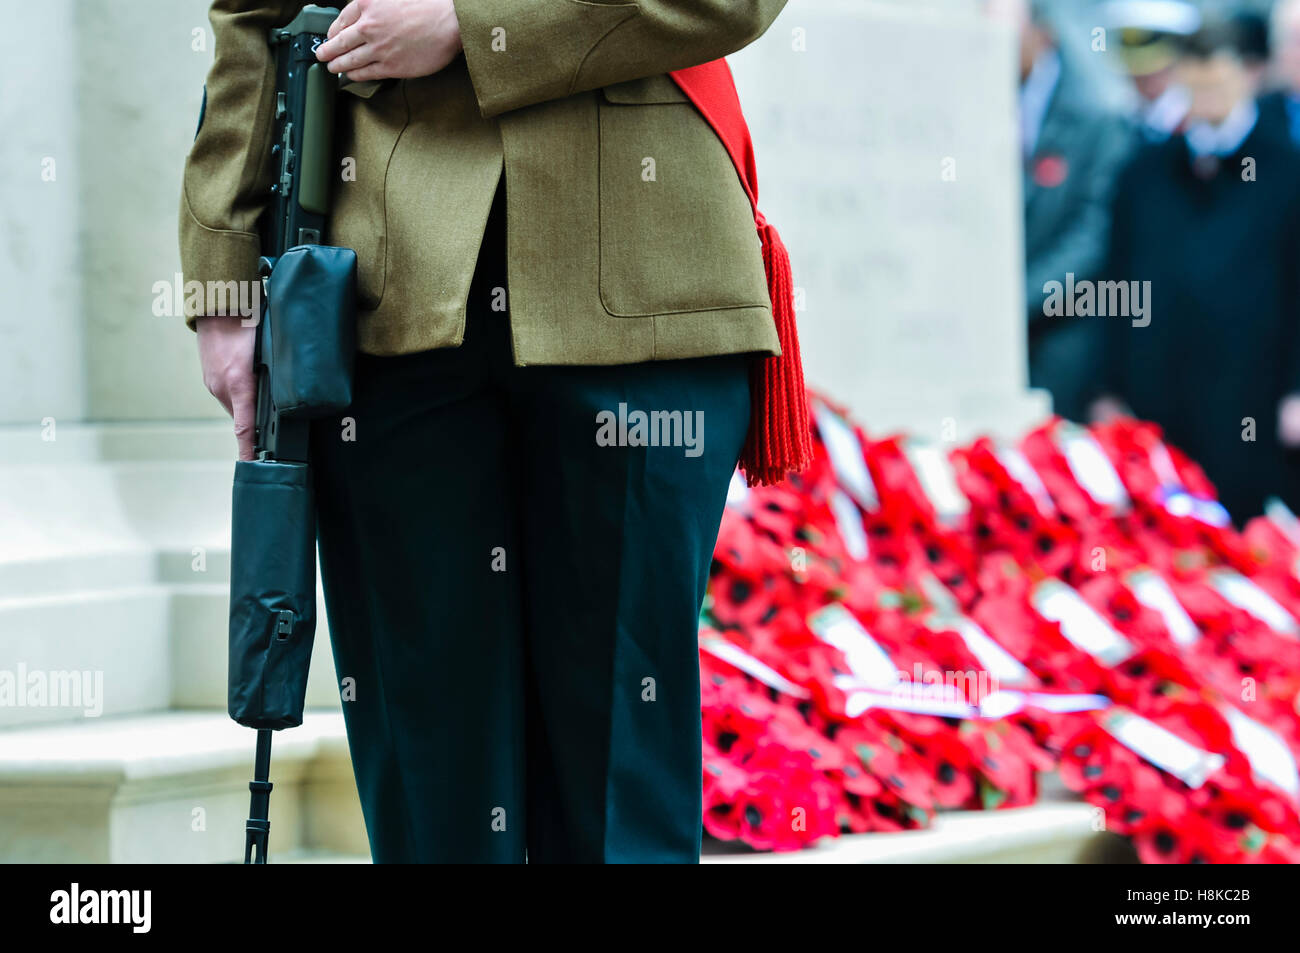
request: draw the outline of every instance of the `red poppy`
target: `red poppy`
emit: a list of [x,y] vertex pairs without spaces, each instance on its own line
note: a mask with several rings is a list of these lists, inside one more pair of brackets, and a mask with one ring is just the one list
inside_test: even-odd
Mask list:
[[1037,185],[1044,188],[1057,188],[1067,180],[1069,168],[1068,163],[1064,156],[1052,154],[1039,157],[1034,161],[1032,168],[1032,178]]

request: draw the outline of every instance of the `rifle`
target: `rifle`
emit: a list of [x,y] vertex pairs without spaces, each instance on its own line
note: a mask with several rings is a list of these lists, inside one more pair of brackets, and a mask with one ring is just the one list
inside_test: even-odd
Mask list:
[[288,25],[270,30],[276,78],[272,155],[277,173],[262,230],[264,256],[258,262],[264,297],[256,337],[254,364],[257,380],[254,461],[237,461],[233,492],[228,690],[228,712],[238,723],[258,730],[243,862],[266,864],[269,835],[270,759],[272,731],[301,724],[315,623],[315,511],[309,462],[311,420],[343,409],[350,404],[355,331],[355,252],[323,245],[332,175],[335,96],[340,83],[314,55],[340,11],[308,4]]

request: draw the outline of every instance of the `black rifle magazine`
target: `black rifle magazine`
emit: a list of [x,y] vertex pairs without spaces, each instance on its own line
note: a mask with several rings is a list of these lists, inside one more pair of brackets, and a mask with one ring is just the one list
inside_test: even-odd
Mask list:
[[322,245],[301,245],[291,248],[273,262],[263,258],[263,271],[270,265],[267,281],[267,317],[269,321],[272,370],[270,381],[272,403],[281,416],[289,418],[314,418],[339,412],[351,405],[356,337],[356,294],[357,258],[353,249]]
[[260,729],[279,729],[298,726],[302,722],[308,673],[316,623],[316,543],[314,501],[310,470],[308,465],[258,461],[237,461],[233,489],[228,685],[228,712],[240,725]]

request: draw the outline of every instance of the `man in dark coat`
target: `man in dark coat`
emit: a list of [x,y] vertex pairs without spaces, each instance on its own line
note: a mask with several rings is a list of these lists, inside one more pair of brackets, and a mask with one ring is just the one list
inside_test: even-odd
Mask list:
[[1261,97],[1259,104],[1261,124],[1300,147],[1300,0],[1281,0],[1273,9],[1271,29],[1271,47],[1276,59],[1275,70],[1278,87]]
[[1229,510],[1238,522],[1259,513],[1267,495],[1279,495],[1294,506],[1297,501],[1297,472],[1286,445],[1294,445],[1300,386],[1300,153],[1259,125],[1253,76],[1243,60],[1239,32],[1229,23],[1209,24],[1189,40],[1180,71],[1193,99],[1186,133],[1144,148],[1122,175],[1116,193],[1110,278],[1150,284],[1144,318],[1107,317],[1110,384],[1136,415],[1162,424],[1170,441],[1186,451],[1205,468]]
[[1044,18],[1041,5],[1033,5],[1032,18],[1023,24],[1021,38],[1021,117],[1024,175],[1026,282],[1030,385],[1050,391],[1057,414],[1082,420],[1090,400],[1096,396],[1096,368],[1101,358],[1101,331],[1094,320],[1053,314],[1045,305],[1049,283],[1095,279],[1104,262],[1113,182],[1134,143],[1133,131],[1121,117],[1098,108],[1087,82],[1061,53]]

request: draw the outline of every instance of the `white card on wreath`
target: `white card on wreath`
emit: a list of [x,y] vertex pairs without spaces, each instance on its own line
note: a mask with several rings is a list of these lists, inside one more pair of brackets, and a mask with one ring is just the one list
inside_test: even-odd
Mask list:
[[801,686],[790,681],[766,664],[730,641],[720,637],[712,637],[701,640],[701,648],[761,682],[786,694],[802,699],[811,698],[811,693]]
[[1160,614],[1173,640],[1180,646],[1190,646],[1200,640],[1201,632],[1179,601],[1166,580],[1156,571],[1149,569],[1139,569],[1128,573],[1123,581],[1140,603]]
[[815,612],[809,618],[809,627],[823,641],[839,649],[843,654],[852,674],[864,686],[874,688],[891,688],[899,682],[900,676],[896,665],[886,652],[871,636],[852,613],[836,602]]
[[1010,477],[1018,483],[1034,500],[1042,514],[1049,515],[1056,511],[1050,495],[1037,472],[1022,451],[1016,447],[999,445],[995,451],[995,456]]
[[1101,716],[1100,723],[1104,729],[1126,747],[1155,766],[1178,778],[1190,788],[1200,788],[1207,779],[1224,765],[1226,759],[1221,755],[1200,749],[1168,730],[1126,709],[1118,708]]
[[879,509],[879,497],[866,464],[863,447],[852,427],[834,411],[820,401],[814,401],[813,416],[839,483],[857,502],[865,510],[873,512]]
[[950,461],[941,448],[931,443],[909,440],[904,443],[904,452],[926,496],[940,518],[944,520],[958,519],[969,511],[970,503],[957,484],[955,471]]
[[868,537],[862,517],[862,512],[850,497],[841,490],[837,489],[832,492],[829,501],[829,506],[834,517],[839,534],[849,555],[859,561],[867,559],[869,552]]
[[1070,470],[1077,483],[1099,504],[1119,508],[1127,508],[1130,499],[1113,465],[1091,433],[1078,425],[1063,423],[1058,428],[1056,434],[1057,443],[1066,458]]
[[1113,666],[1125,660],[1136,651],[1135,646],[1084,600],[1076,590],[1058,579],[1047,579],[1035,586],[1031,595],[1031,603],[1037,612],[1045,618],[1059,624],[1064,637],[1077,648],[1093,656],[1106,665]]
[[1231,705],[1224,705],[1221,709],[1230,727],[1234,745],[1247,758],[1255,775],[1274,784],[1291,795],[1293,799],[1300,800],[1300,775],[1294,755],[1284,741],[1272,729],[1250,718]]
[[1295,637],[1300,635],[1300,623],[1279,603],[1268,593],[1252,580],[1232,569],[1214,569],[1209,574],[1209,580],[1217,592],[1227,601],[1265,623],[1277,632]]

